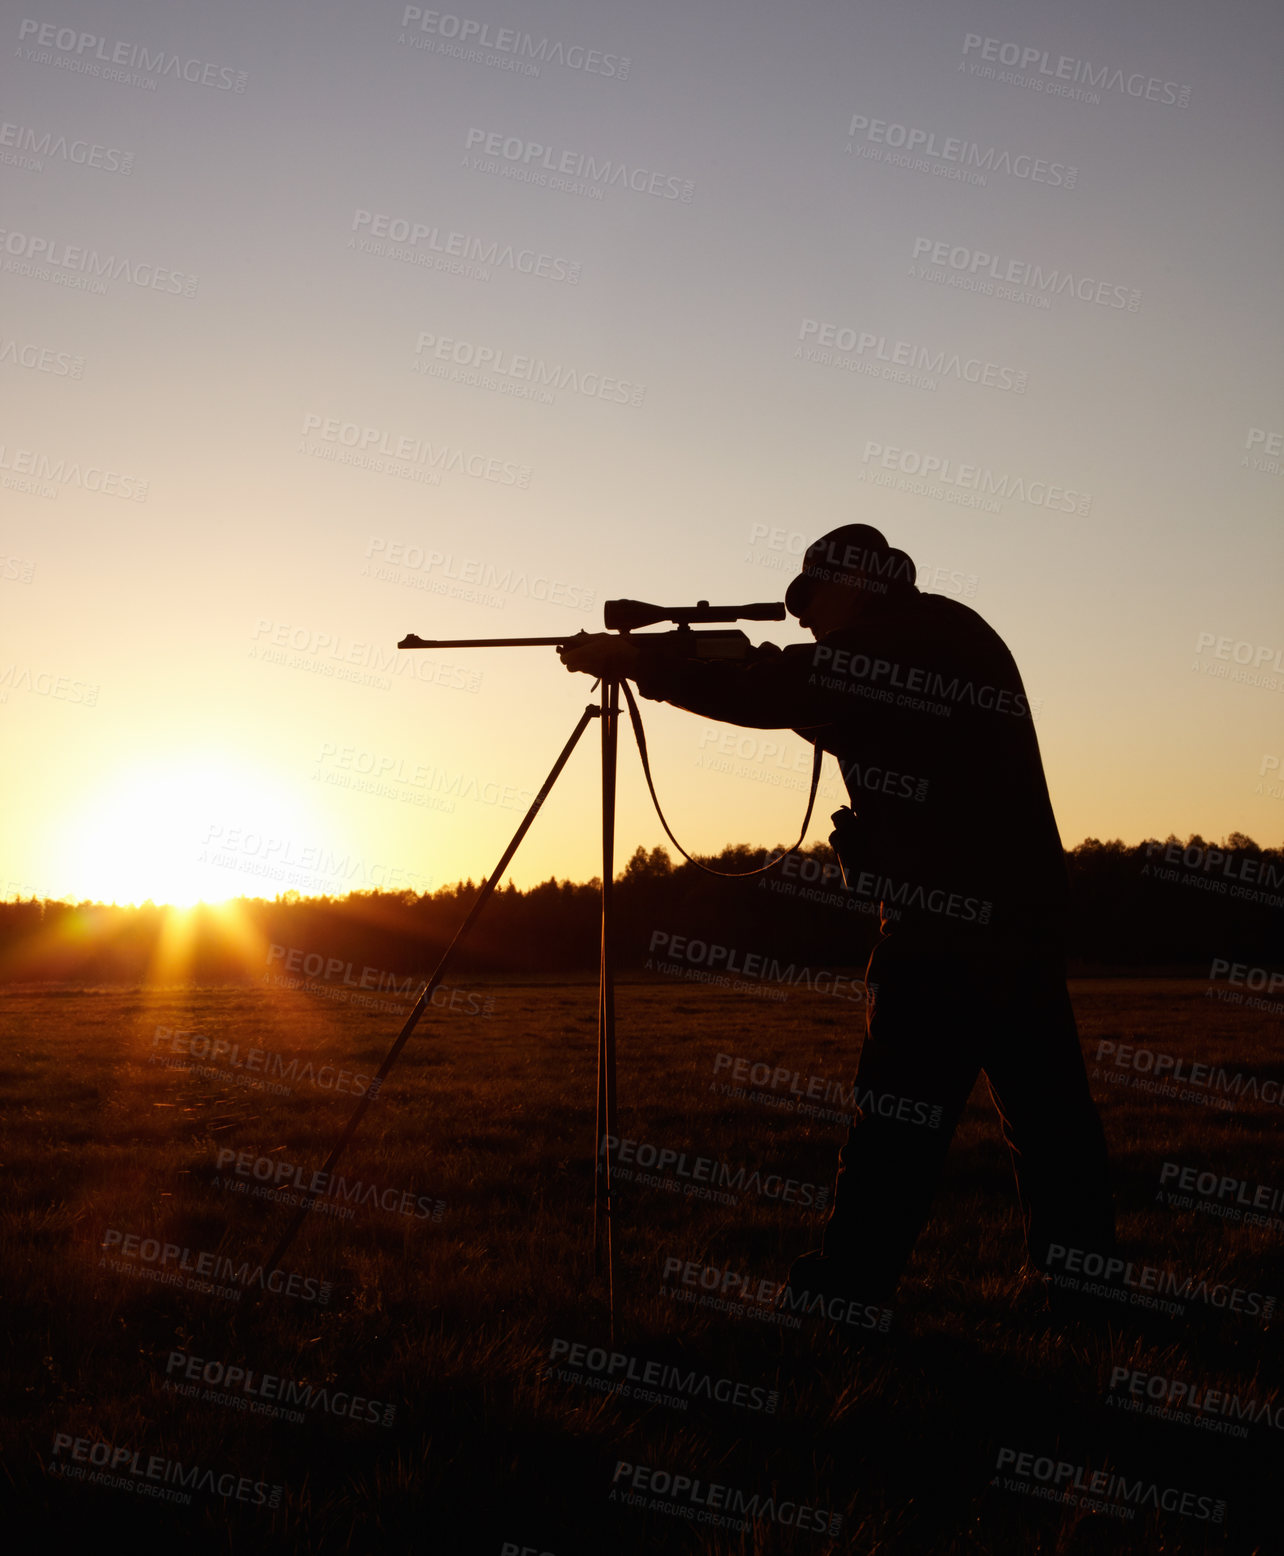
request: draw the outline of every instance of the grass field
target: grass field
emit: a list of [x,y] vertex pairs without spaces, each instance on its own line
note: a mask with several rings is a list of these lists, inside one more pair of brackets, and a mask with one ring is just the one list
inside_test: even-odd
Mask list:
[[[637,1142],[746,1169],[729,1203],[686,1193],[691,1177],[617,1182],[615,1340],[591,1256],[597,983],[486,984],[425,1019],[341,1164],[358,1197],[308,1220],[284,1262],[296,1292],[192,1289],[212,1254],[258,1266],[289,1217],[255,1174],[314,1170],[397,1030],[405,1005],[271,984],[220,988],[15,988],[2,993],[4,1121],[3,1264],[11,1355],[4,1449],[8,1492],[51,1532],[127,1533],[129,1550],[576,1553],[1281,1551],[1275,1495],[1283,1423],[1278,1320],[1191,1302],[1180,1317],[1126,1309],[1109,1323],[1051,1319],[1020,1277],[1021,1243],[1009,1164],[982,1085],[950,1151],[946,1182],[885,1326],[805,1320],[796,1329],[666,1294],[666,1261],[779,1280],[794,1256],[817,1243],[824,1212],[806,1200],[830,1185],[844,1124],[779,1106],[789,1081],[728,1095],[733,1059],[849,1086],[864,1020],[860,1003],[794,988],[778,1001],[658,979],[618,990],[620,1134]],[[1247,1097],[1224,1109],[1136,1088],[1137,1068],[1093,1062],[1102,1041],[1280,1081],[1284,1021],[1210,999],[1195,981],[1081,981],[1071,986],[1115,1167],[1121,1236],[1130,1258],[1264,1294],[1284,1287],[1279,1230],[1157,1199],[1165,1160],[1266,1185],[1279,1177],[1280,1108]],[[1157,1483],[1173,1507],[1093,1511],[1040,1497],[1038,1470],[996,1469],[1002,1449]],[[1143,1415],[1112,1382],[1122,1368],[1205,1390],[1202,1413]],[[1243,1437],[1218,1432],[1209,1389],[1270,1409]],[[687,1510],[754,1506],[748,1530],[695,1522]],[[169,1487],[175,1464],[201,1471],[182,1506],[143,1493]],[[607,1387],[611,1366],[633,1379],[629,1393]],[[806,1187],[779,1193],[773,1173]]]

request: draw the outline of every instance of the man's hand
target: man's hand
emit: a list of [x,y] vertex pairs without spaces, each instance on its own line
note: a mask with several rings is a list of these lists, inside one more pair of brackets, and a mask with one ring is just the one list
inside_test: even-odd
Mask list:
[[642,645],[635,642],[626,634],[581,632],[560,647],[557,652],[569,671],[585,673],[599,679],[619,679],[634,678],[643,653]]

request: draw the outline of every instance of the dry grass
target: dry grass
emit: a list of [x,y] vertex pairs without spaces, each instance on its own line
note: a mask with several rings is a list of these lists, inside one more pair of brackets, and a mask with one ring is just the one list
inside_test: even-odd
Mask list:
[[[5,1455],[11,1488],[56,1530],[126,1531],[138,1551],[178,1538],[188,1550],[501,1552],[506,1543],[560,1556],[622,1552],[1027,1552],[1268,1550],[1270,1427],[1245,1442],[1107,1407],[1112,1366],[1135,1367],[1279,1402],[1263,1324],[1240,1316],[1054,1325],[1019,1289],[1020,1242],[1009,1165],[981,1087],[954,1142],[945,1186],[884,1334],[808,1325],[798,1333],[669,1300],[660,1293],[666,1256],[777,1277],[818,1236],[819,1215],[754,1194],[729,1207],[633,1183],[618,1187],[616,1349],[780,1394],[775,1414],[695,1398],[684,1411],[560,1381],[548,1364],[553,1341],[607,1345],[606,1301],[590,1265],[596,988],[593,983],[493,984],[490,1016],[437,1015],[425,1021],[342,1164],[349,1177],[444,1203],[440,1221],[369,1207],[347,1222],[311,1216],[285,1265],[334,1286],[330,1305],[275,1296],[226,1301],[100,1266],[108,1228],[258,1262],[288,1218],[285,1209],[214,1185],[221,1147],[313,1167],[322,1161],[353,1099],[300,1081],[286,1097],[234,1083],[239,1070],[199,1076],[151,1062],[159,1026],[370,1074],[399,1026],[397,1014],[278,988],[16,990],[1,997],[5,1112],[3,1251],[12,1366]],[[860,1006],[795,989],[783,1003],[657,980],[619,990],[620,1133],[661,1146],[828,1185],[844,1130],[711,1090],[720,1050],[847,1083],[863,1022]],[[1258,1102],[1224,1113],[1094,1081],[1118,1174],[1122,1234],[1133,1257],[1271,1292],[1282,1286],[1278,1237],[1154,1201],[1163,1159],[1270,1182],[1280,1113]],[[1279,1020],[1205,999],[1196,983],[1118,981],[1073,986],[1087,1054],[1105,1037],[1280,1079]],[[990,1484],[1004,1443],[1226,1499],[1226,1525],[1145,1510],[1133,1521],[1086,1516]],[[751,1534],[714,1530],[609,1500],[618,1460],[836,1510],[844,1519],[838,1539],[759,1520]],[[123,1490],[63,1482],[46,1473],[59,1431],[285,1488],[275,1510],[196,1491],[191,1507],[169,1507]],[[166,1360],[176,1351],[349,1392],[396,1408],[392,1425],[352,1421],[313,1407],[294,1425],[166,1391]]]

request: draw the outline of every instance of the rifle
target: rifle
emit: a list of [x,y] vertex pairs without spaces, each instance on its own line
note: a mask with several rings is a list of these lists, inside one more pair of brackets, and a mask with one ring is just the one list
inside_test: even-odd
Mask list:
[[[647,642],[664,640],[668,651],[675,651],[686,657],[706,659],[744,659],[752,645],[744,633],[735,629],[692,632],[692,623],[714,623],[741,620],[785,620],[787,610],[782,602],[757,603],[740,606],[716,607],[703,600],[689,607],[663,607],[635,600],[623,599],[604,601],[604,625],[607,630],[625,633],[666,621],[677,624],[674,632],[647,634]],[[398,649],[485,648],[504,646],[563,646],[584,632],[557,636],[427,640],[410,633],[398,643]]]

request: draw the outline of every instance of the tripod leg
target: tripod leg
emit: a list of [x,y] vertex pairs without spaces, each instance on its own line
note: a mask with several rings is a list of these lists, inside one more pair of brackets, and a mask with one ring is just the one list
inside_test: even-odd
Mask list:
[[601,1270],[600,1230],[605,1249],[612,1343],[614,1339],[614,1274],[612,1232],[612,1195],[610,1141],[616,1130],[613,880],[614,872],[614,836],[618,739],[619,681],[603,680],[601,693],[603,858],[601,895],[602,913],[599,996],[597,1106],[597,1137],[595,1142],[594,1259],[595,1273]]
[[[423,988],[400,1033],[387,1054],[369,1087],[359,1101],[319,1174],[323,1185],[353,1137],[370,1103],[375,1100],[383,1083],[416,1026],[451,959],[501,880],[504,872],[591,719],[600,716],[602,709],[589,705],[583,714],[507,847]],[[277,1267],[307,1216],[318,1190],[310,1190],[273,1251],[264,1270],[265,1281]]]

